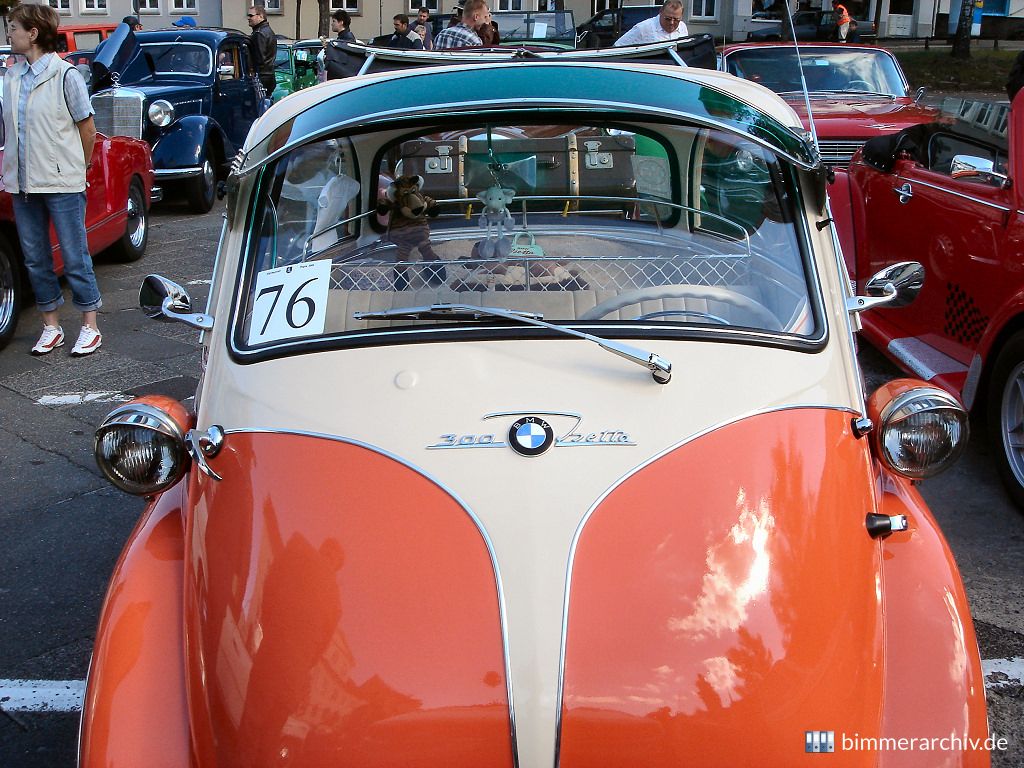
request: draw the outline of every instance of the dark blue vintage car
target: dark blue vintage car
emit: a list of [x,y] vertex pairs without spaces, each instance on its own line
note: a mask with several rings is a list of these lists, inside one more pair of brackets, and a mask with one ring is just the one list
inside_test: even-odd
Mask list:
[[136,33],[121,24],[97,52],[93,64],[92,89],[97,129],[108,135],[126,135],[146,140],[151,145],[157,182],[169,190],[166,199],[176,199],[175,187],[184,194],[192,211],[207,212],[213,205],[218,178],[226,174],[227,163],[243,142],[252,123],[266,107],[265,97],[255,73],[245,35],[235,30],[215,29],[168,30]]

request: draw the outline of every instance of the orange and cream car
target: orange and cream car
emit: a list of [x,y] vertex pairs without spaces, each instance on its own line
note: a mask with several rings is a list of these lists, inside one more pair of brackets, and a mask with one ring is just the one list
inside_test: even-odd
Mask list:
[[853,344],[859,311],[912,298],[923,277],[913,262],[890,266],[854,297],[831,232],[819,159],[786,103],[762,87],[719,72],[680,67],[524,60],[368,74],[303,90],[277,104],[255,124],[226,184],[226,219],[206,312],[197,312],[182,287],[163,277],[147,277],[140,299],[150,315],[202,328],[204,370],[193,412],[167,398],[145,397],[114,410],[96,432],[98,463],[116,486],[151,499],[115,570],[99,623],[82,717],[81,766],[404,766],[408,768],[815,765],[830,750],[829,766],[935,766],[935,753],[888,752],[880,739],[958,737],[942,764],[987,767],[984,689],[972,621],[952,555],[913,483],[948,466],[966,440],[965,412],[949,394],[918,380],[898,379],[866,398]]

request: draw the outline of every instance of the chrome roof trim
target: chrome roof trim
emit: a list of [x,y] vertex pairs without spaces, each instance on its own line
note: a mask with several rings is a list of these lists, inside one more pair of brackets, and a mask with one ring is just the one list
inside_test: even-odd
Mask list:
[[556,742],[554,760],[554,768],[559,768],[562,728],[561,717],[564,706],[564,692],[565,658],[571,583],[575,556],[580,536],[592,515],[610,494],[634,475],[677,449],[724,427],[761,415],[792,410],[816,409],[846,412],[860,416],[855,409],[836,405],[805,403],[756,410],[712,425],[660,451],[634,467],[612,483],[606,490],[601,493],[586,512],[573,535],[566,571],[560,648],[557,696],[558,712],[556,723]]
[[517,744],[511,670],[504,591],[498,563],[490,536],[480,520],[458,494],[434,476],[400,456],[378,446],[358,440],[341,436],[302,430],[249,427],[224,430],[225,437],[232,434],[272,434],[293,435],[330,440],[362,448],[386,457],[422,476],[448,495],[460,506],[476,527],[485,544],[490,558],[496,585],[502,637],[502,644],[505,668],[513,767],[519,768],[518,748]]

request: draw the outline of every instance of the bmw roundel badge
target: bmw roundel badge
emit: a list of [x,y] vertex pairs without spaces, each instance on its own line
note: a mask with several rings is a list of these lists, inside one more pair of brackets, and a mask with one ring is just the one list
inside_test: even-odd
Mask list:
[[541,455],[551,447],[554,442],[554,432],[550,425],[542,419],[536,416],[524,416],[515,421],[511,426],[508,433],[508,445],[517,453],[523,456],[531,457]]

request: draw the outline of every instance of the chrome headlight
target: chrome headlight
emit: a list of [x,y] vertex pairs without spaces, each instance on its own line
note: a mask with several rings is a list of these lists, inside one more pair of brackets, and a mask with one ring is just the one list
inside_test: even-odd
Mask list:
[[[178,407],[168,409],[142,401],[134,401],[112,411],[96,431],[94,449],[98,466],[111,483],[123,491],[138,495],[147,495],[157,493],[173,485],[182,477],[190,462],[184,435],[185,431],[181,418],[185,411],[179,404],[171,402]],[[168,410],[176,411],[177,420]],[[171,399],[159,397],[158,402]]]
[[897,473],[915,479],[930,477],[944,471],[959,457],[967,443],[969,432],[968,414],[956,399],[943,390],[929,386],[913,386],[895,394],[882,408],[878,417],[877,446],[879,457]]
[[148,107],[148,119],[155,125],[159,127],[166,127],[173,121],[175,112],[172,104],[165,100],[156,100]]

